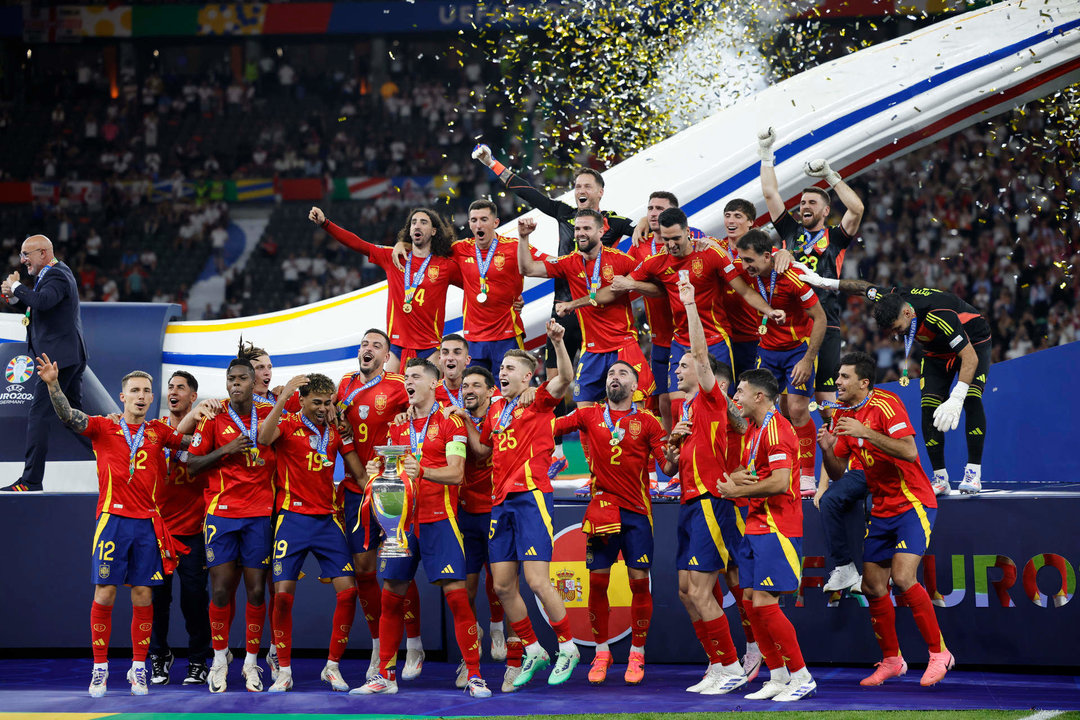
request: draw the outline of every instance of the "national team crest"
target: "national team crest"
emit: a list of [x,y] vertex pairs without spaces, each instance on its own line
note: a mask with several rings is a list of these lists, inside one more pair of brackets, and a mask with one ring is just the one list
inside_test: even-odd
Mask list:
[[281,561],[275,561],[273,565],[273,572],[274,576],[278,576],[282,574],[283,570],[283,566]]
[[609,282],[611,282],[614,276],[614,269],[610,266],[603,266],[601,272],[603,279]]
[[207,546],[206,551],[206,557],[209,563],[214,563],[215,555],[213,549]]
[[366,405],[360,405],[357,409],[358,415],[361,420],[367,420],[370,410],[370,406]]
[[700,276],[703,274],[704,266],[703,260],[699,257],[697,257],[692,260],[691,267],[695,275]]
[[110,575],[111,570],[109,565],[103,563],[98,566],[98,574],[101,579],[107,579]]
[[435,440],[438,436],[438,428],[435,426],[430,426],[426,436],[430,440]]
[[374,406],[376,411],[381,413],[387,408],[388,399],[385,394],[380,394],[376,396]]
[[[549,578],[553,586],[563,600],[575,642],[581,645],[594,646],[588,608],[588,583],[583,580],[588,577],[587,563],[587,539],[579,524],[573,524],[558,531],[554,538]],[[621,555],[610,571],[609,600],[610,605],[609,642],[615,642],[624,638],[631,632],[632,624],[630,613],[631,596],[628,574],[624,560]],[[537,605],[542,615],[547,619],[542,606],[537,599]]]
[[816,249],[823,251],[827,248],[828,244],[827,234],[820,238],[816,244]]
[[497,253],[493,260],[494,267],[498,270],[502,270],[505,266],[506,260],[505,256]]
[[520,418],[523,413],[523,408],[518,408],[514,410],[513,415],[514,418]]
[[640,435],[642,428],[642,424],[640,420],[636,419],[632,419],[628,424],[628,428],[631,435],[636,437],[636,436]]
[[427,271],[427,275],[430,281],[435,281],[439,278],[439,266],[430,266]]

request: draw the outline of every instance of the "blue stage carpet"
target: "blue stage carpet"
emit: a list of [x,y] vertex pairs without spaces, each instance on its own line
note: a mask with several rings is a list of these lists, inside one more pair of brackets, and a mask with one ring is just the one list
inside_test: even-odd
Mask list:
[[[182,659],[174,667],[174,684],[151,688],[147,697],[131,697],[125,677],[130,661],[112,660],[108,696],[95,700],[86,696],[91,664],[88,660],[24,660],[0,659],[0,712],[125,713],[249,713],[362,714],[433,716],[630,713],[641,712],[763,711],[797,708],[767,701],[746,701],[741,693],[705,698],[683,690],[698,680],[703,668],[685,665],[647,665],[645,685],[627,688],[620,679],[625,666],[614,666],[608,685],[594,688],[586,680],[587,667],[580,666],[566,686],[549,689],[543,677],[513,695],[500,693],[502,665],[487,664],[483,669],[495,695],[489,700],[474,700],[452,687],[455,665],[426,662],[421,679],[401,683],[398,695],[361,697],[331,692],[318,678],[323,661],[297,658],[293,664],[296,690],[282,695],[245,693],[236,660],[231,667],[227,693],[211,695],[205,686],[185,687],[178,684],[187,668]],[[818,683],[818,696],[794,703],[799,710],[965,710],[988,709],[1015,710],[1037,709],[1080,710],[1080,679],[1072,676],[1041,674],[1011,674],[955,670],[936,688],[919,687],[920,670],[913,667],[906,676],[874,688],[861,688],[857,682],[869,672],[866,668],[811,668]],[[347,681],[359,683],[367,662],[345,659],[342,669]],[[756,690],[761,679],[751,685]]]

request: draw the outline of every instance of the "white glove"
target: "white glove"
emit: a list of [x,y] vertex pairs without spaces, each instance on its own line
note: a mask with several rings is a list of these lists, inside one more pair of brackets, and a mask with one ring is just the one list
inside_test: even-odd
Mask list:
[[494,159],[490,147],[485,144],[477,144],[474,148],[472,154],[472,158],[479,161],[490,168],[494,164]]
[[933,421],[935,428],[943,432],[951,431],[957,428],[963,405],[969,387],[967,383],[958,381],[951,392],[950,397],[939,406],[934,412]]
[[775,156],[772,147],[776,140],[776,132],[771,126],[758,131],[758,154],[764,166],[769,167],[774,167]]
[[796,261],[791,263],[791,267],[796,268],[800,273],[801,279],[806,283],[814,287],[832,290],[838,290],[839,286],[839,280],[824,278],[812,270],[804,264]]
[[832,188],[842,180],[841,176],[836,172],[831,169],[828,163],[825,159],[821,158],[808,161],[804,166],[804,171],[808,176],[824,178]]

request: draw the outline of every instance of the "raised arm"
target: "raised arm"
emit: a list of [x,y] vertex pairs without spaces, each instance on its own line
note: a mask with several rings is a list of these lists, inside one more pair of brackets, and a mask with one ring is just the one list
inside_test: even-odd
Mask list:
[[321,209],[313,206],[309,212],[308,219],[316,225],[323,228],[336,240],[347,247],[370,257],[373,251],[378,247],[328,220]]
[[691,344],[691,354],[697,364],[699,386],[706,392],[711,392],[715,385],[715,378],[710,364],[708,347],[703,328],[696,304],[694,286],[688,281],[680,281],[678,284],[680,301],[684,304],[688,322],[688,328]]
[[565,329],[553,319],[547,322],[547,334],[556,352],[557,364],[557,376],[549,380],[547,390],[549,394],[556,398],[561,397],[573,381],[573,365],[563,340]]
[[574,208],[567,204],[556,200],[544,194],[499,161],[495,159],[490,147],[484,144],[477,144],[471,156],[493,171],[506,186],[510,190],[528,204],[549,216],[558,219],[564,219],[574,216]]
[[[67,296],[69,287],[59,270],[46,275],[36,289],[21,283],[13,285],[13,294],[23,304],[35,310],[47,310],[57,305]],[[42,272],[46,272],[43,268]]]
[[50,360],[44,352],[41,357],[36,358],[38,376],[48,387],[51,403],[57,415],[64,426],[78,433],[84,432],[88,425],[88,416],[80,410],[71,407],[58,382],[58,365]]
[[776,132],[771,126],[758,132],[758,154],[761,159],[760,176],[762,191],[771,220],[775,222],[786,212],[783,199],[779,191],[777,179],[774,168],[775,156],[772,148],[776,140]]
[[534,259],[530,251],[529,237],[536,228],[536,221],[530,218],[519,218],[518,223],[518,229],[519,239],[517,243],[517,258],[519,270],[523,276],[545,278],[549,277],[548,269],[546,263]]
[[815,159],[806,163],[804,170],[809,177],[824,178],[829,185],[836,191],[837,197],[845,204],[845,213],[841,220],[841,227],[849,236],[854,237],[858,230],[864,210],[864,206],[861,199],[840,176],[836,171],[832,170],[825,159]]
[[266,446],[270,445],[281,435],[278,427],[285,405],[288,400],[299,387],[306,385],[309,381],[306,376],[295,376],[289,380],[271,411],[259,425],[258,444]]

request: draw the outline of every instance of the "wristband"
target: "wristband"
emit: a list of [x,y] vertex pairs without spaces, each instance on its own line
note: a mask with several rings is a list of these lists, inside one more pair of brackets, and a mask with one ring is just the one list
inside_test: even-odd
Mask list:
[[760,164],[764,167],[770,167],[770,168],[774,167],[775,162],[773,157],[769,159],[762,159]]
[[833,171],[824,177],[826,181],[833,189],[842,179],[838,172]]
[[490,168],[496,175],[496,176],[500,176],[507,169],[499,160],[494,160]]
[[840,282],[838,279],[822,278],[821,279],[819,286],[824,289],[834,290],[838,290]]

